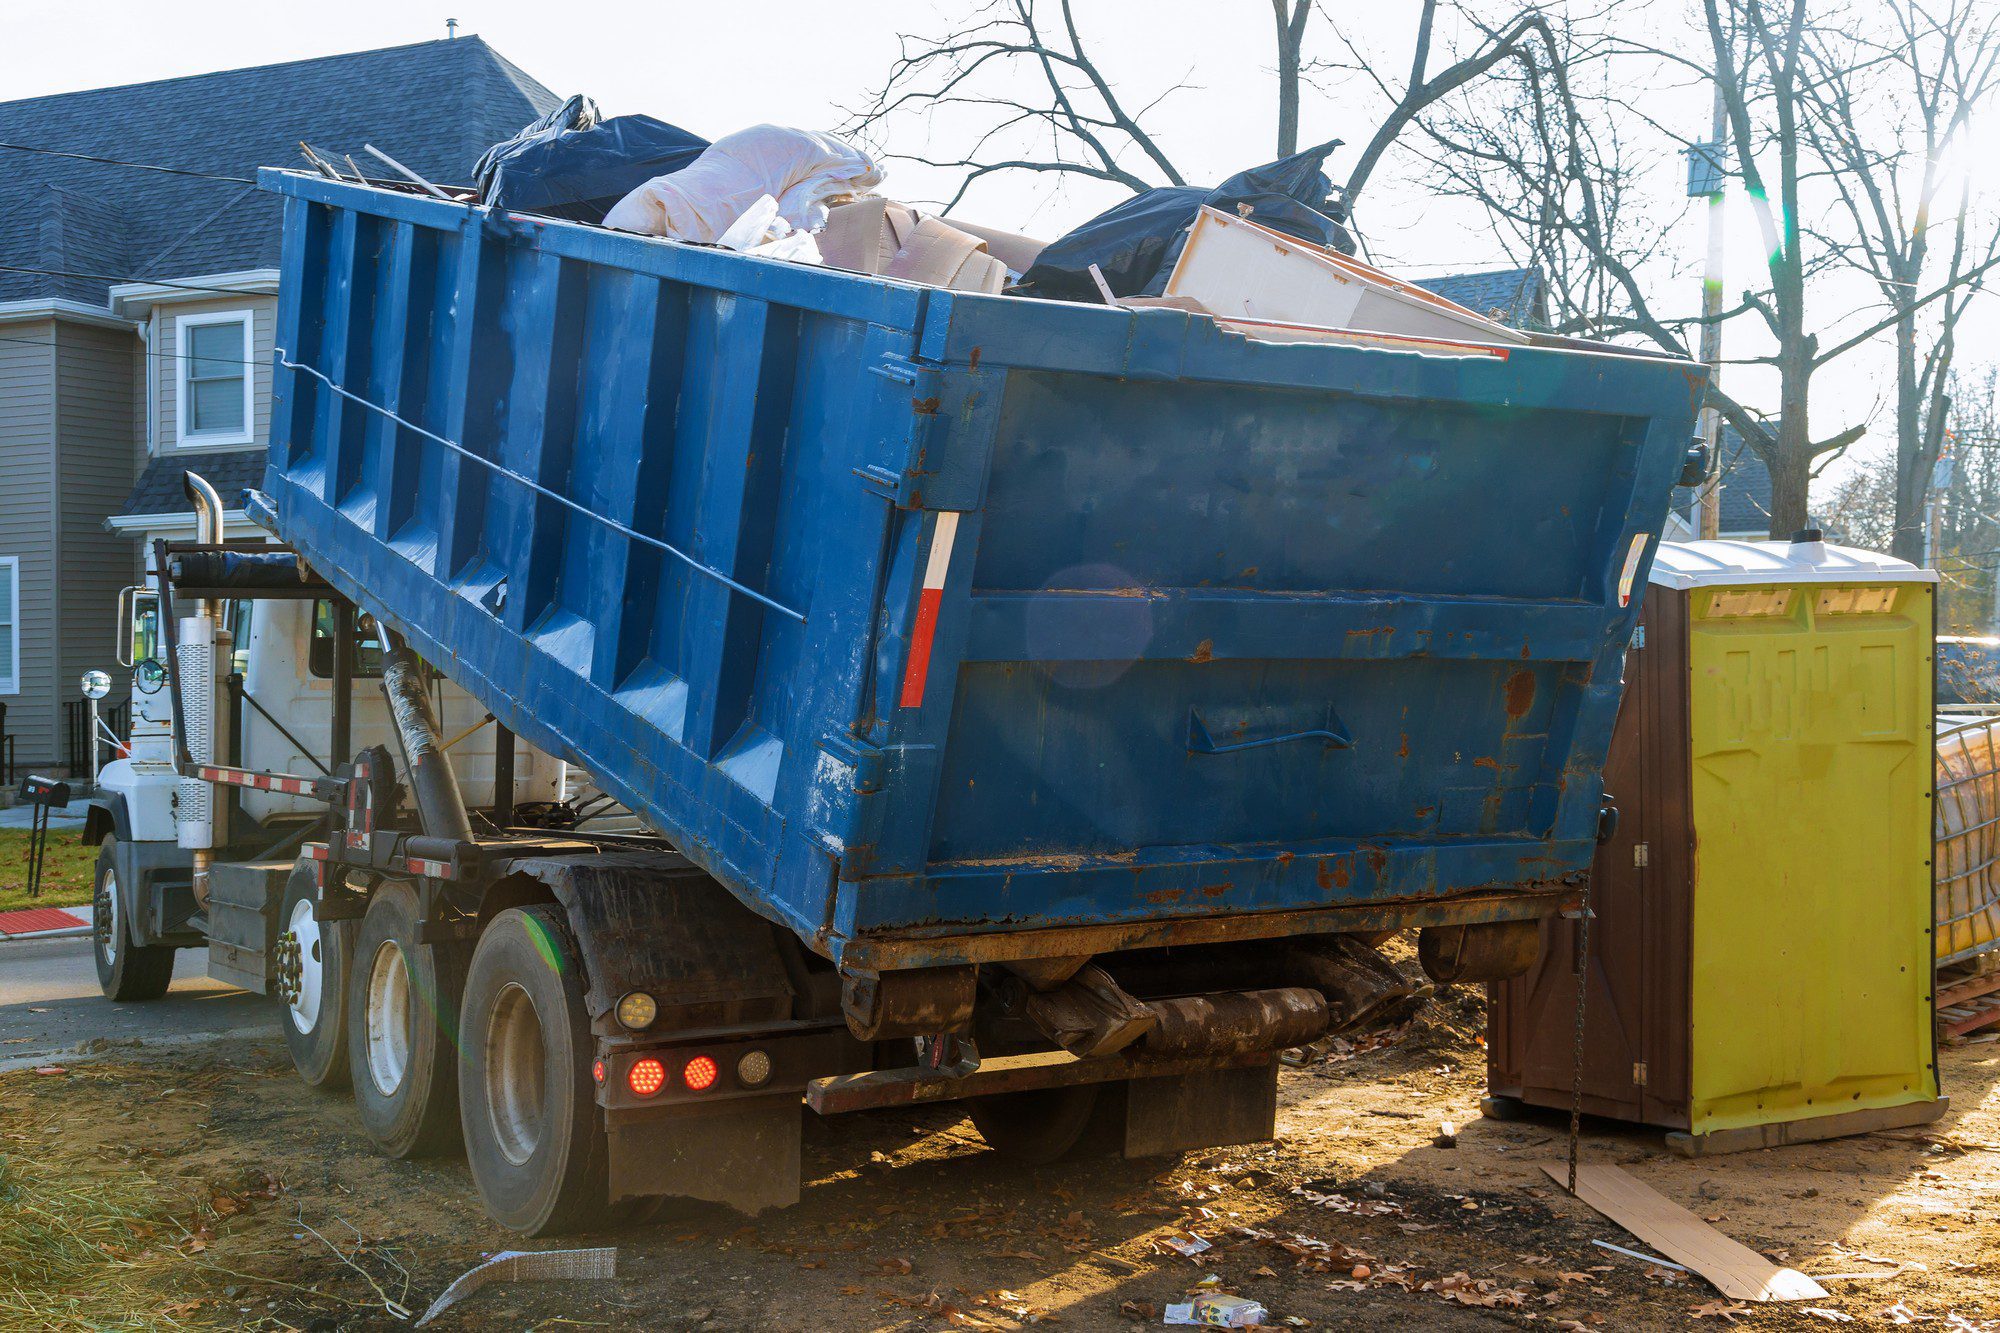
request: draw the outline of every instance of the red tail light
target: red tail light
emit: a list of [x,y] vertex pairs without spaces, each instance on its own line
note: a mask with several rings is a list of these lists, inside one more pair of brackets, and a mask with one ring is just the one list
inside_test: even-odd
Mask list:
[[683,1081],[689,1090],[698,1092],[707,1090],[715,1083],[719,1072],[717,1062],[710,1056],[702,1055],[689,1060],[684,1067],[682,1073]]
[[665,1081],[665,1067],[659,1059],[645,1058],[635,1062],[629,1069],[627,1079],[630,1090],[638,1097],[652,1097],[660,1091]]
[[594,1081],[600,1085],[605,1082],[607,1072],[604,1060],[600,1058],[593,1062],[592,1072]]

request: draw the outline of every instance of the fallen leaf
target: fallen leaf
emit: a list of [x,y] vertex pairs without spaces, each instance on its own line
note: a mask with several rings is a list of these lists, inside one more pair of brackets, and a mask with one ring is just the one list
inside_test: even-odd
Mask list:
[[913,1271],[913,1265],[910,1260],[900,1257],[892,1257],[876,1260],[875,1265],[877,1269],[886,1274],[907,1275]]
[[1696,1318],[1719,1316],[1732,1323],[1740,1316],[1750,1313],[1747,1305],[1732,1303],[1723,1299],[1717,1299],[1694,1308],[1689,1312]]
[[1840,1323],[1849,1322],[1854,1322],[1854,1316],[1839,1311],[1824,1307],[1802,1307],[1802,1313],[1830,1322]]

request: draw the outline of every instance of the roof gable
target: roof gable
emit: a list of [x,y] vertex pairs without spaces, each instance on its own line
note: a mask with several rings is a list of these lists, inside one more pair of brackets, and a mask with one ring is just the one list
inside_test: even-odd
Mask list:
[[[259,167],[297,165],[300,141],[359,157],[370,142],[437,182],[469,182],[472,165],[485,148],[555,106],[560,100],[476,36],[0,103],[0,140],[236,178],[233,183],[0,149],[0,216],[43,219],[38,227],[0,227],[0,263],[28,268],[107,273],[119,278],[161,279],[277,265],[281,210],[278,200],[247,185]],[[49,295],[103,302],[108,283],[0,271],[0,300]]]

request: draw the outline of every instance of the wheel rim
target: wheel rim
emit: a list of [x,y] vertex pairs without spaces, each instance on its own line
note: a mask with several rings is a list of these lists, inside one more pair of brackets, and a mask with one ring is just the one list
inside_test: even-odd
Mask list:
[[520,984],[509,982],[495,1000],[485,1035],[485,1097],[497,1146],[510,1164],[519,1167],[528,1161],[542,1141],[544,1124],[544,1049],[540,1017],[531,997]]
[[295,999],[289,1002],[288,1009],[295,1029],[302,1034],[311,1034],[316,1027],[321,1005],[324,970],[320,927],[313,914],[313,903],[302,898],[293,907],[286,927],[297,942],[299,973]]
[[400,945],[385,941],[376,951],[369,974],[367,1020],[367,1063],[370,1079],[377,1091],[384,1096],[394,1095],[403,1083],[409,1070],[412,1038],[410,977],[408,964]]
[[104,874],[99,892],[101,907],[105,921],[105,931],[102,943],[102,948],[107,965],[115,967],[122,942],[122,914],[115,872],[107,869]]

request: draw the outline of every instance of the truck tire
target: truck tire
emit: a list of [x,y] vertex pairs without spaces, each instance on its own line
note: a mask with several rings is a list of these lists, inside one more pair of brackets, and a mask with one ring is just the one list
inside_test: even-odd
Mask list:
[[95,869],[92,913],[94,959],[102,993],[116,1002],[154,1001],[162,997],[170,986],[176,950],[170,946],[138,946],[133,941],[128,904],[117,878],[117,837],[108,833],[101,841]]
[[290,934],[298,940],[300,975],[296,1000],[281,999],[280,1021],[296,1072],[306,1084],[323,1092],[341,1092],[350,1086],[347,1033],[349,963],[353,953],[356,923],[350,920],[319,922],[313,915],[319,890],[313,870],[302,866],[290,875],[279,907],[277,926],[280,935]]
[[483,932],[472,960],[465,993],[463,1039],[459,1058],[462,1128],[470,1171],[490,1217],[531,1237],[620,1224],[634,1219],[644,1209],[607,1207],[607,1140],[590,1073],[594,1046],[584,998],[582,969],[557,909],[536,904],[500,912]]
[[417,940],[421,905],[413,887],[392,879],[375,887],[356,936],[348,977],[347,1052],[355,1102],[365,1131],[386,1156],[408,1158],[442,1154],[457,1148],[459,1137],[457,1101],[457,1022],[465,972],[463,948],[452,944],[423,945]]
[[995,1151],[1025,1165],[1048,1165],[1064,1158],[1081,1143],[1092,1124],[1102,1085],[1093,1084],[968,1098],[965,1106],[982,1139]]

